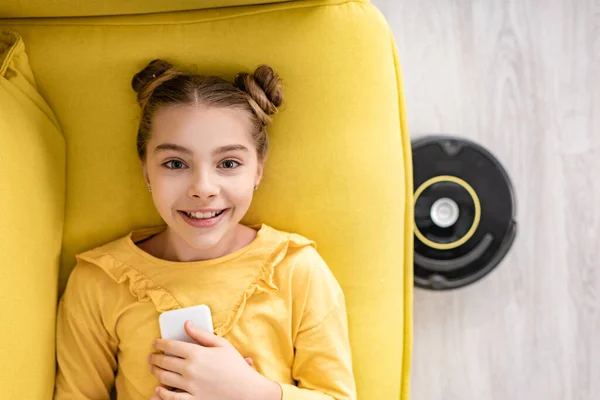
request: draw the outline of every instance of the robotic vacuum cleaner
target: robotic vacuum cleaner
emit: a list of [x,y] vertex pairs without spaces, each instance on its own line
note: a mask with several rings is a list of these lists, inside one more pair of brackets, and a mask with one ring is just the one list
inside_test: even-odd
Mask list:
[[516,207],[513,187],[505,170],[494,156],[480,145],[464,139],[448,136],[429,136],[412,141],[414,181],[414,233],[415,237],[414,260],[414,278],[416,287],[434,290],[447,290],[466,286],[482,278],[495,268],[507,253],[513,242],[516,234],[515,211]]

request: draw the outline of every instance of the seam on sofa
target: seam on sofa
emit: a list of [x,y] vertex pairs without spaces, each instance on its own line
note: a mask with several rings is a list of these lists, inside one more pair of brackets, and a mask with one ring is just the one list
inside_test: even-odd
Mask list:
[[[0,26],[18,25],[37,26],[142,26],[169,25],[184,25],[238,18],[262,14],[299,9],[331,7],[354,3],[370,3],[370,0],[338,0],[332,3],[324,3],[318,0],[307,0],[290,3],[278,3],[258,5],[238,6],[245,10],[233,11],[233,7],[184,11],[177,11],[149,14],[82,17],[57,17],[0,19]],[[170,21],[164,20],[165,16],[183,16],[187,14],[208,14],[204,17],[195,19]],[[227,9],[228,15],[218,16]],[[141,22],[131,21],[138,18]],[[140,20],[150,20],[145,22]]]

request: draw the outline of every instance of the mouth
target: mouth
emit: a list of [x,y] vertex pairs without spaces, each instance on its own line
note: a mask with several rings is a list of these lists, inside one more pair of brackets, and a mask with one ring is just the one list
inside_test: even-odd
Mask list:
[[205,213],[201,213],[182,211],[178,211],[184,221],[189,225],[196,228],[210,228],[216,226],[225,218],[227,214],[230,209],[228,208],[218,211]]
[[193,220],[208,220],[216,218],[223,214],[227,209],[221,209],[223,210],[212,212],[208,212],[204,213],[200,212],[188,212],[180,210],[179,212],[183,214],[189,218]]

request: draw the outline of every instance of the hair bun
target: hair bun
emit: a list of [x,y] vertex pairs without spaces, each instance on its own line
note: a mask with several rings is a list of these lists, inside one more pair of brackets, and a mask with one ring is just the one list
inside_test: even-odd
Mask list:
[[162,60],[152,60],[146,67],[132,77],[131,86],[137,93],[137,100],[140,108],[144,109],[154,90],[165,82],[183,73],[166,61]]
[[261,65],[251,74],[242,72],[236,75],[234,82],[237,87],[246,92],[253,101],[249,102],[257,115],[265,125],[271,125],[271,119],[269,116],[278,112],[278,108],[283,102],[282,85],[279,77],[269,65]]
[[145,88],[162,75],[169,70],[174,68],[171,64],[163,60],[157,59],[152,61],[143,69],[139,72],[135,74],[133,78],[131,83],[132,87],[137,93],[141,93]]

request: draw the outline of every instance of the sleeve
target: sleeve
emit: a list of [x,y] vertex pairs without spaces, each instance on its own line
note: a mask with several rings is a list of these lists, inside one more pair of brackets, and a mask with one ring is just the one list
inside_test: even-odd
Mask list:
[[64,293],[59,302],[57,320],[57,371],[54,400],[108,400],[113,387],[117,366],[116,355],[118,343],[115,337],[109,333],[103,322],[102,313],[103,302],[102,283],[106,277],[103,271],[91,264],[80,262],[75,267],[70,276]]
[[356,390],[352,367],[352,361],[345,301],[341,287],[319,254],[314,250],[311,264],[310,273],[300,287],[306,288],[304,297],[300,303],[302,311],[299,327],[294,342],[295,354],[292,369],[292,376],[298,386],[281,383],[283,395],[282,400],[356,400]]

